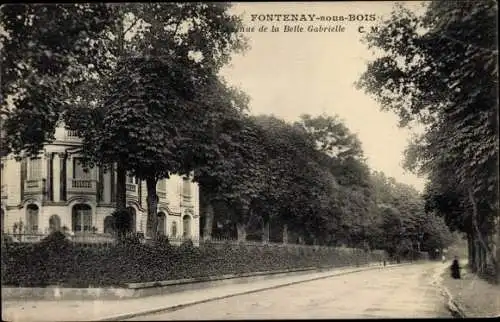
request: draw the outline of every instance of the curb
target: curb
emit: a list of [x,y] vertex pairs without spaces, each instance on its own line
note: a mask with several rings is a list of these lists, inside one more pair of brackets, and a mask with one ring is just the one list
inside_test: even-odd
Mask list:
[[307,267],[305,268],[301,268],[284,270],[268,271],[251,272],[238,274],[226,274],[218,276],[211,276],[192,278],[181,279],[161,281],[150,282],[136,283],[128,283],[124,286],[129,289],[138,289],[158,287],[165,286],[178,285],[199,283],[240,278],[261,276],[264,275],[274,275],[290,273],[304,272],[316,270],[318,269],[314,267]]
[[[246,291],[239,292],[206,299],[194,301],[186,303],[174,305],[168,305],[151,309],[135,312],[120,314],[94,320],[95,321],[120,321],[144,315],[148,315],[163,312],[170,312],[182,309],[186,307],[192,306],[205,303],[228,298],[243,295],[255,293],[303,283],[324,279],[336,276],[340,276],[369,270],[380,269],[384,266],[369,266],[367,267],[345,272],[334,272],[331,274],[324,276],[306,279],[262,288]],[[399,264],[389,265],[385,268],[393,268],[411,264],[409,263],[403,263]]]
[[[199,289],[203,289],[213,286],[206,283],[225,283],[242,279],[247,279],[272,278],[275,276],[286,275],[290,274],[295,275],[307,274],[313,271],[318,271],[318,268],[312,267],[306,267],[300,268],[271,271],[250,272],[238,274],[227,274],[223,275],[160,281],[137,283],[128,283],[124,284],[120,287],[67,288],[55,285],[42,288],[10,287],[2,285],[2,298],[12,300],[22,300],[26,298],[52,301],[55,300],[61,301],[70,300],[110,300],[133,299],[155,295],[163,295],[166,293],[175,293],[181,291],[185,287]],[[181,290],[176,288],[181,286]]]
[[[454,319],[455,318],[467,318],[465,313],[457,301],[453,299],[453,297],[448,289],[443,283],[443,281],[440,281],[438,286],[440,287],[442,295],[445,297],[446,301],[445,305],[446,309],[450,312]],[[438,274],[437,272],[437,278],[441,278],[441,277],[445,270],[441,271],[440,270]],[[437,279],[435,279],[434,283],[438,283]]]
[[450,312],[454,318],[467,318],[465,313],[456,300],[454,300],[451,294],[448,289],[444,286],[442,286],[446,299],[447,297],[446,307]]

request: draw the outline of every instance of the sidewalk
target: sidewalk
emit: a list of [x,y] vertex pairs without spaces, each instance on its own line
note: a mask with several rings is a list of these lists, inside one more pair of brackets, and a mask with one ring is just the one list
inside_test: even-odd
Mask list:
[[150,313],[182,307],[237,295],[255,292],[261,290],[269,289],[292,284],[365,270],[374,269],[385,269],[401,265],[391,265],[384,268],[379,266],[340,268],[298,276],[288,276],[264,280],[246,284],[236,284],[226,285],[200,290],[187,291],[179,293],[124,300],[94,301],[2,301],[2,315],[4,321],[61,321],[122,320],[146,313]]
[[448,262],[443,265],[442,284],[457,307],[461,314],[468,318],[477,317],[500,317],[500,285],[491,284],[481,279],[469,271],[464,263],[460,263],[462,268],[461,279],[457,280],[451,278],[450,269],[450,263]]

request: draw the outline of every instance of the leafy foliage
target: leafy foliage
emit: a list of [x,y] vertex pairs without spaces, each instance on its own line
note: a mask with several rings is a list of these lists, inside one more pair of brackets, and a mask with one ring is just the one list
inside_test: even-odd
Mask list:
[[[223,85],[215,80],[218,70],[229,61],[231,53],[245,48],[245,41],[237,31],[241,21],[228,12],[230,4],[218,3],[157,3],[151,4],[47,6],[28,5],[7,7],[2,13],[7,19],[2,26],[8,33],[1,39],[7,41],[5,48],[13,66],[29,74],[15,76],[33,76],[34,84],[27,81],[19,84],[18,77],[7,74],[7,94],[11,94],[15,108],[7,112],[5,125],[8,150],[18,154],[25,150],[32,154],[39,152],[45,143],[52,142],[56,125],[63,119],[68,128],[76,131],[84,139],[83,150],[87,166],[99,165],[106,167],[116,162],[121,174],[125,169],[141,179],[149,180],[148,187],[154,187],[158,179],[167,178],[172,173],[188,173],[193,167],[186,158],[186,147],[204,147],[196,142],[190,129],[216,118],[206,117],[223,98],[206,103],[201,94]],[[37,27],[48,36],[38,42],[29,41],[38,38]],[[151,203],[157,198],[152,188],[147,190]],[[211,152],[206,148],[198,152],[198,160]],[[150,216],[156,218],[156,206],[149,204]],[[221,92],[240,94],[231,89],[223,89],[217,92]],[[29,51],[27,56],[18,50],[24,48]],[[98,83],[100,91],[90,87]],[[81,25],[75,25],[73,21],[81,21]],[[32,56],[43,62],[32,61]]]
[[372,177],[376,206],[375,211],[381,216],[378,222],[380,229],[374,233],[375,243],[385,245],[383,248],[388,250],[391,254],[396,252],[398,245],[405,240],[411,243],[413,249],[420,243],[420,250],[429,252],[432,256],[435,249],[442,249],[450,246],[453,241],[450,230],[444,223],[443,219],[431,211],[426,212],[424,196],[410,186],[396,182],[393,178],[387,178],[382,172],[373,172]]
[[498,13],[497,3],[493,1],[446,2],[434,1],[429,3],[425,14],[419,17],[404,7],[398,6],[377,32],[370,34],[367,38],[369,47],[380,50],[383,56],[370,63],[359,84],[379,101],[383,108],[397,113],[403,127],[415,120],[426,126],[426,132],[421,136],[416,138],[407,151],[407,168],[430,176],[431,181],[427,189],[427,209],[445,217],[446,223],[455,229],[474,235],[488,253],[488,246],[484,241],[485,237],[492,232],[494,220],[498,213],[498,105],[497,96],[498,78],[496,22]]
[[[218,211],[214,226],[221,222],[238,226],[241,232],[252,227],[287,226],[291,234],[303,238],[308,243],[359,245],[368,240],[372,247],[391,248],[398,240],[388,243],[384,238],[384,228],[395,236],[403,226],[411,237],[423,229],[423,204],[417,192],[395,182],[371,175],[364,159],[360,141],[338,117],[304,115],[293,125],[273,116],[250,116],[246,114],[249,98],[239,90],[229,86],[216,74],[234,53],[246,49],[245,39],[237,31],[242,22],[230,13],[227,3],[133,3],[128,4],[28,5],[11,5],[2,7],[2,63],[2,90],[14,106],[2,105],[2,138],[8,151],[17,155],[38,153],[44,144],[53,141],[55,127],[62,123],[83,138],[82,150],[86,166],[108,167],[113,164],[146,182],[148,189],[148,229],[155,236],[156,204],[156,182],[173,174],[193,175],[208,203],[226,211]],[[436,65],[440,73],[431,84],[442,91],[433,96],[424,92],[426,71],[419,68],[404,70],[390,55],[370,66],[362,85],[378,95],[386,108],[402,109],[401,118],[408,119],[419,113],[427,114],[426,123],[441,115],[430,102],[446,91],[438,76],[447,73],[446,66]],[[432,38],[421,37],[418,31],[420,20],[405,11],[396,21],[371,40],[373,44],[399,57],[406,53],[416,65],[419,57],[430,62],[429,48],[420,43],[432,44]],[[436,155],[419,152],[442,148],[445,124],[443,120],[414,150],[415,160],[427,165]],[[404,48],[399,48],[393,33],[403,28],[413,36],[402,39],[410,43]],[[467,162],[457,157],[440,160],[441,164]],[[389,205],[396,213],[390,221],[382,205]],[[412,94],[412,99],[398,98],[397,93]],[[448,100],[449,109],[459,101]],[[419,81],[413,93],[411,83]],[[487,154],[473,156],[478,161]],[[126,213],[116,212],[118,220]],[[484,118],[472,121],[484,124]],[[457,57],[452,64],[460,64]]]
[[[0,35],[2,58],[2,104],[1,108],[4,132],[2,146],[10,152],[35,154],[42,149],[44,143],[52,141],[56,125],[60,116],[72,94],[73,89],[89,79],[96,66],[90,64],[89,57],[93,57],[95,47],[91,41],[97,37],[112,23],[112,18],[104,4],[56,4],[51,6],[27,4],[10,4],[1,7],[1,27],[3,31]],[[10,107],[10,101],[15,108]]]

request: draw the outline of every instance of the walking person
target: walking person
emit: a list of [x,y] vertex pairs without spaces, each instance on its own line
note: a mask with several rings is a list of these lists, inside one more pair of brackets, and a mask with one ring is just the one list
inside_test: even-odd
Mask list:
[[452,263],[451,268],[451,274],[452,278],[457,279],[461,279],[460,272],[461,267],[460,269],[459,261],[457,256],[456,255]]

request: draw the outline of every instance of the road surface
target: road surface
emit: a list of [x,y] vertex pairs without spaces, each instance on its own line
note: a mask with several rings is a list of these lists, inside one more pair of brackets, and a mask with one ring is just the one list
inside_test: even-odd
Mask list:
[[168,320],[259,319],[295,319],[336,318],[432,318],[451,317],[444,305],[444,298],[441,294],[437,279],[442,270],[442,263],[428,263],[402,266],[398,267],[366,271],[297,284],[256,293],[232,297],[187,307],[174,311],[136,317],[128,321],[153,320]]

